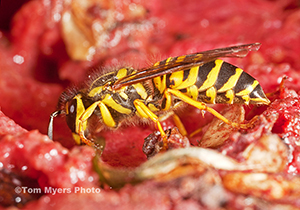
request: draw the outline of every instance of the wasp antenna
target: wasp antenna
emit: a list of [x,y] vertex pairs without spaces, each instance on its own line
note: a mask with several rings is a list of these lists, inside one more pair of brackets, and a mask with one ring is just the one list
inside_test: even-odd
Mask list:
[[53,139],[53,121],[54,117],[56,117],[61,114],[61,110],[59,110],[54,112],[50,115],[50,119],[48,129],[48,136],[52,141]]

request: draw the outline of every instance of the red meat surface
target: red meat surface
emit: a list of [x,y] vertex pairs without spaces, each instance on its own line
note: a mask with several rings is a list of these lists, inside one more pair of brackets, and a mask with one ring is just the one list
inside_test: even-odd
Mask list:
[[[245,106],[246,112],[246,120],[251,120],[256,114],[261,116],[252,129],[232,132],[223,145],[215,149],[238,161],[244,161],[244,151],[249,145],[258,141],[263,135],[276,134],[288,148],[289,154],[285,167],[279,176],[298,178],[300,170],[299,156],[300,112],[299,96],[300,84],[300,11],[299,2],[295,0],[278,0],[274,1],[260,0],[215,0],[209,1],[185,0],[165,1],[113,0],[101,1],[101,7],[96,4],[88,10],[87,17],[105,22],[107,16],[96,16],[111,11],[118,15],[106,29],[107,40],[96,48],[96,53],[89,59],[75,59],[66,40],[72,40],[71,34],[63,35],[62,14],[71,7],[63,0],[45,1],[39,0],[26,2],[16,13],[11,21],[9,30],[0,30],[0,161],[0,169],[13,176],[21,176],[20,180],[35,180],[42,191],[38,197],[29,198],[27,203],[17,206],[32,209],[62,208],[85,209],[95,208],[152,209],[172,209],[191,208],[216,209],[220,208],[243,209],[247,207],[266,207],[272,199],[266,196],[267,203],[260,202],[258,194],[236,192],[229,187],[225,188],[218,182],[207,177],[221,176],[226,181],[231,175],[208,171],[191,173],[188,177],[161,182],[151,180],[134,185],[128,184],[117,192],[107,187],[101,188],[99,176],[93,168],[94,150],[87,146],[75,146],[71,133],[64,118],[56,118],[54,122],[54,142],[46,136],[50,114],[55,110],[58,99],[63,90],[72,83],[76,84],[84,81],[91,71],[103,71],[103,68],[114,68],[124,65],[131,65],[136,68],[141,68],[170,56],[174,56],[240,44],[260,42],[262,45],[259,51],[251,53],[243,59],[229,58],[225,60],[241,68],[258,80],[272,102],[268,107]],[[105,140],[105,147],[101,159],[107,164],[117,168],[134,169],[148,160],[143,151],[144,139],[156,130],[153,124],[120,127],[117,131],[105,131],[100,134]],[[189,134],[204,126],[203,131],[190,138],[191,146],[197,146],[213,117],[206,112],[203,117],[201,111],[188,106],[184,111],[178,113]],[[290,195],[286,200],[284,196],[274,204],[299,206]],[[174,128],[174,121],[170,118],[162,123],[165,129]],[[208,195],[215,195],[215,205],[202,198]],[[28,196],[16,193],[11,186],[12,194],[15,198]],[[98,192],[75,192],[75,189],[83,190],[90,189]],[[221,112],[229,107],[221,105],[215,108]],[[53,193],[52,189],[65,189],[65,192]],[[287,79],[280,88],[280,83],[286,75]],[[17,199],[10,204],[18,205]],[[12,181],[12,186],[18,186]]]

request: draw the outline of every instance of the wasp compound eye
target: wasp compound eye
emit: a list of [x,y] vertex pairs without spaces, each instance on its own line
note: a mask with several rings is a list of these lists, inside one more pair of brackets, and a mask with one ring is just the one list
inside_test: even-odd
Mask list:
[[68,127],[72,130],[70,131],[75,132],[76,127],[76,123],[77,107],[77,98],[72,99],[70,102],[67,103],[66,110],[67,108],[66,113],[67,113],[66,116],[66,120]]

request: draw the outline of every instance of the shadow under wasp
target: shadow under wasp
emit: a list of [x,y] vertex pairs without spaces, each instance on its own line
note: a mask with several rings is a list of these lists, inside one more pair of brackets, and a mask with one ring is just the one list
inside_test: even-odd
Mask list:
[[207,106],[207,104],[225,103],[230,104],[261,104],[268,105],[270,102],[266,96],[257,80],[239,68],[220,59],[220,57],[245,57],[249,51],[255,51],[259,49],[261,43],[253,43],[251,44],[241,45],[217,49],[174,57],[170,57],[147,68],[137,70],[130,67],[125,67],[100,75],[93,75],[81,89],[69,89],[62,94],[59,100],[58,109],[51,115],[48,132],[49,137],[52,139],[53,134],[53,118],[59,115],[65,115],[67,124],[71,130],[74,138],[77,143],[84,143],[88,145],[96,147],[93,137],[92,132],[98,132],[105,128],[117,128],[122,124],[134,119],[149,119],[154,122],[162,137],[164,145],[164,149],[167,149],[167,138],[159,117],[179,107],[184,103],[209,112],[229,125],[239,128],[247,127],[247,124],[239,124],[228,120],[212,108]]

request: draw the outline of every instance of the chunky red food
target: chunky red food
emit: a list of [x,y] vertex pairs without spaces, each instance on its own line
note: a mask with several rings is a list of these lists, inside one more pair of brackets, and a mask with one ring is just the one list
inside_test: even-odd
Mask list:
[[[299,97],[300,77],[299,47],[300,43],[300,10],[297,0],[257,1],[224,0],[202,1],[191,0],[161,1],[118,0],[88,1],[39,0],[26,3],[13,18],[10,31],[0,31],[0,96],[1,100],[0,131],[0,163],[1,175],[0,202],[3,207],[13,205],[30,209],[64,208],[83,209],[97,208],[158,209],[201,208],[205,209],[286,208],[300,208],[297,199],[300,195],[298,188],[300,167],[299,159],[300,111]],[[87,146],[75,146],[70,131],[62,117],[54,120],[54,142],[46,136],[50,114],[56,109],[57,101],[62,91],[71,84],[81,82],[93,71],[102,71],[107,68],[116,68],[125,65],[141,68],[170,56],[175,56],[222,47],[259,41],[262,45],[259,51],[251,53],[243,59],[228,58],[227,61],[241,68],[258,80],[272,102],[269,106],[252,106],[238,107],[227,105],[213,107],[230,119],[240,121],[243,117],[253,125],[248,129],[233,129],[224,125],[207,113],[203,116],[199,110],[189,107],[178,113],[189,135],[199,128],[203,128],[186,142],[186,138],[173,131],[168,140],[174,149],[165,153],[169,164],[175,166],[168,171],[160,169],[161,160],[157,150],[150,152],[153,156],[149,161],[143,151],[144,140],[147,136],[153,150],[159,142],[153,133],[157,130],[153,124],[125,126],[115,131],[106,131],[99,134],[105,141],[105,147],[100,160],[93,149]],[[111,190],[103,180],[103,176],[109,184],[116,174],[120,175],[121,190]],[[174,128],[174,121],[170,117],[162,123],[165,130]],[[25,187],[20,192],[13,189],[18,186]],[[153,165],[149,162],[153,158],[158,164]],[[41,189],[34,193],[28,189]],[[176,150],[188,152],[169,153]],[[154,170],[153,174],[145,169]]]

